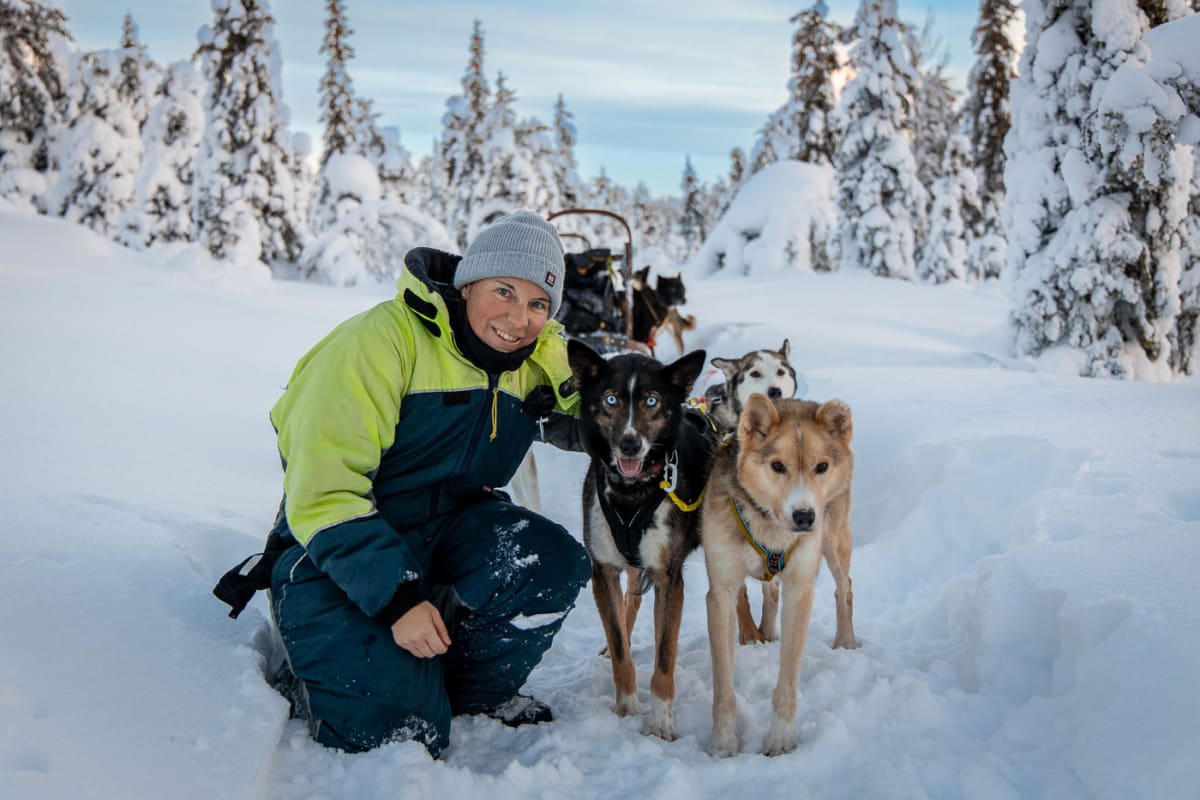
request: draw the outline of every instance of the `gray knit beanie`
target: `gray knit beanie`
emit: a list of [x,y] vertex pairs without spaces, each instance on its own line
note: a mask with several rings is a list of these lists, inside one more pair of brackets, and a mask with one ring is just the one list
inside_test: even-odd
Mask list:
[[514,277],[530,281],[546,290],[551,300],[550,318],[554,316],[560,307],[565,273],[564,252],[556,229],[542,217],[530,211],[518,210],[504,216],[481,231],[469,245],[455,272],[453,285],[457,288],[484,278],[495,277]]

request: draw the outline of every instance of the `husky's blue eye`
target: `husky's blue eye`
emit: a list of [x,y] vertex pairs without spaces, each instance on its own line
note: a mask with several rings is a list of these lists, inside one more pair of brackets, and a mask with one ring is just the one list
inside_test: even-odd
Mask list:
[[648,407],[653,407],[657,405],[659,401],[657,397],[651,396],[646,398],[645,403]]
[[611,406],[615,406],[617,403],[617,399],[615,395],[611,394],[605,396],[604,401],[607,405]]

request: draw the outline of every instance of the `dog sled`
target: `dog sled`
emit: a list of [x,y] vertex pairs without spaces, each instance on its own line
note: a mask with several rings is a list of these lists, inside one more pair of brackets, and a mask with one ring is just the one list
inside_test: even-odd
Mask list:
[[634,278],[632,272],[633,244],[632,229],[623,216],[603,209],[569,208],[548,215],[549,222],[573,215],[588,215],[603,216],[614,220],[624,228],[626,236],[621,253],[607,247],[593,247],[591,242],[584,234],[573,232],[560,233],[561,238],[578,240],[583,249],[565,254],[565,277],[562,302],[558,316],[569,336],[582,341],[601,354],[632,351],[651,354],[647,343],[634,338],[633,290]]

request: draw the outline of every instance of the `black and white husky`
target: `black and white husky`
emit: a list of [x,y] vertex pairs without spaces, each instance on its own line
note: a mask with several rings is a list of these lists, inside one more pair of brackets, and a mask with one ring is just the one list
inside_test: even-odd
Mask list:
[[[616,696],[614,709],[619,716],[639,714],[635,670],[628,645],[642,590],[653,585],[656,652],[651,683],[651,707],[644,731],[670,741],[678,738],[673,716],[674,672],[683,601],[683,567],[686,557],[699,547],[698,509],[716,441],[715,433],[704,417],[683,405],[705,362],[705,351],[694,351],[667,365],[641,354],[625,354],[606,360],[578,341],[568,342],[569,362],[580,392],[585,448],[591,460],[582,491],[583,540],[593,564],[593,591],[611,657]],[[630,575],[630,596],[623,597],[620,582],[622,571]]]
[[736,430],[741,412],[749,396],[756,393],[763,394],[772,400],[794,397],[799,387],[796,372],[789,359],[790,349],[789,340],[785,338],[779,350],[763,349],[755,350],[735,359],[716,357],[710,362],[724,374],[725,384],[716,384],[708,388],[705,396],[707,412],[722,433],[730,433]]

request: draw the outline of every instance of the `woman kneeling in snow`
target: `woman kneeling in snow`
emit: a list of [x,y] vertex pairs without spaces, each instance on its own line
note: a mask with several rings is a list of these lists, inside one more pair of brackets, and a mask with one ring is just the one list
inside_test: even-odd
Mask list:
[[[294,703],[319,742],[348,751],[366,750],[388,741],[416,738],[435,755],[447,747],[451,715],[485,713],[512,724],[550,720],[549,707],[517,692],[549,646],[591,571],[583,546],[559,525],[511,502],[493,489],[508,484],[535,437],[577,451],[578,396],[573,392],[560,325],[552,319],[560,304],[564,267],[562,248],[554,227],[536,214],[518,210],[484,229],[461,257],[421,247],[407,253],[396,297],[342,323],[301,360],[271,413],[284,465],[284,499],[267,548],[274,565],[258,567],[263,586],[269,578],[272,612],[296,679]],[[248,559],[219,583],[216,593],[240,611],[252,593],[227,584],[253,572]]]

